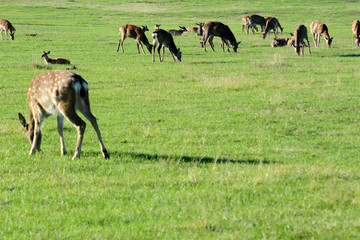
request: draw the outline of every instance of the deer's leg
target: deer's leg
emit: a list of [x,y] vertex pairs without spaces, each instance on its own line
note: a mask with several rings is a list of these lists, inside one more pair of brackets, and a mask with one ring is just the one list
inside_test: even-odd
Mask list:
[[141,47],[144,54],[145,54],[145,52],[143,48],[143,45],[139,39],[138,42]]
[[[205,53],[206,51],[206,43],[209,38],[209,35],[206,33],[203,38],[202,42],[204,43],[202,43]],[[210,39],[209,42],[210,44]]]
[[309,54],[311,54],[309,41],[307,37],[306,39],[308,44],[309,52]]
[[214,36],[212,34],[209,38],[209,42],[210,46],[215,53],[213,41]]
[[[3,29],[0,30],[1,32],[1,40],[3,40]],[[354,39],[354,36],[353,37]]]
[[65,146],[63,135],[63,123],[64,117],[62,116],[58,116],[57,119],[57,124],[58,132],[60,136],[61,151],[61,155],[66,155],[67,153]]
[[41,151],[40,147],[41,143],[41,136],[42,138],[41,131],[41,126],[44,119],[44,117],[38,114],[34,114],[33,112],[34,120],[34,134],[32,144],[32,146],[29,154],[31,155],[35,153],[37,151]]
[[152,54],[153,58],[153,62],[155,62],[155,52],[157,44],[157,41],[154,40],[153,43]]
[[89,120],[93,127],[96,132],[100,145],[102,154],[104,158],[109,158],[109,155],[106,148],[105,147],[103,142],[102,139],[100,130],[98,126],[96,118],[92,114],[88,105],[85,105],[81,110],[81,111],[85,117]]
[[[160,62],[162,62],[164,60],[165,45],[162,45],[162,59],[160,58]],[[161,54],[159,53],[159,54]],[[160,55],[159,56],[160,56]]]

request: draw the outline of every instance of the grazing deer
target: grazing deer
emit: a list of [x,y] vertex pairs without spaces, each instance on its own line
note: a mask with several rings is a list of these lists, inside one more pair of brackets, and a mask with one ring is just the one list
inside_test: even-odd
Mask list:
[[249,27],[250,26],[251,29],[253,34],[254,34],[254,30],[256,26],[256,25],[260,25],[261,29],[262,33],[263,32],[266,25],[266,19],[263,17],[258,15],[252,14],[254,15],[250,15],[247,19],[247,23]]
[[43,57],[45,62],[47,65],[52,64],[70,64],[70,61],[64,58],[49,58],[48,56],[50,53],[50,51],[46,52],[44,50],[43,53],[41,57]]
[[142,43],[146,46],[147,49],[151,54],[152,46],[148,41],[143,29],[144,29],[146,30],[144,31],[148,31],[147,25],[146,27],[141,28],[134,25],[129,24],[125,24],[118,29],[122,36],[122,38],[118,41],[117,52],[119,51],[120,44],[121,46],[122,51],[124,54],[123,43],[126,37],[127,38],[132,38],[136,39],[138,52],[140,55],[139,45],[140,45],[144,54],[145,54]]
[[249,25],[249,20],[248,20],[250,16],[244,16],[242,20],[242,31],[243,33],[245,29],[246,31],[246,33],[249,34],[249,29],[250,27],[253,33],[254,28],[256,32],[258,32],[258,28],[255,26],[253,26]]
[[278,35],[278,28],[280,28],[280,31],[282,35],[283,29],[280,24],[278,20],[274,17],[269,17],[267,19],[264,31],[263,33],[262,31],[263,39],[265,39],[267,34],[269,34],[270,37],[270,31],[273,30],[275,37],[276,39]]
[[197,33],[198,36],[203,36],[203,27],[205,23],[194,23],[200,27],[191,27],[187,28],[187,32],[193,33]]
[[11,40],[14,40],[14,35],[16,30],[13,26],[8,20],[2,19],[0,21],[1,40],[3,40],[3,31],[5,31],[5,37],[7,41],[7,33],[10,36]]
[[180,29],[179,30],[173,29],[167,30],[167,32],[168,32],[174,36],[178,36],[182,35],[182,33],[187,31],[187,29],[183,26],[184,27],[179,26]]
[[280,39],[274,38],[271,43],[271,46],[274,47],[280,47],[287,46],[289,42],[292,39],[290,38],[282,38]]
[[78,110],[90,121],[97,134],[100,143],[102,155],[106,158],[110,157],[103,143],[97,121],[91,112],[89,99],[87,82],[79,75],[70,71],[54,70],[35,77],[31,83],[27,95],[30,110],[29,117],[29,123],[27,123],[23,115],[19,113],[19,120],[27,132],[26,136],[31,145],[30,155],[40,150],[41,140],[41,126],[45,118],[51,115],[57,115],[57,128],[60,136],[61,154],[64,155],[67,153],[64,142],[63,133],[63,123],[64,117],[72,123],[76,128],[78,133],[76,149],[72,159],[80,157],[81,147],[86,125],[86,123],[80,118],[76,112]]
[[353,43],[357,46],[359,46],[359,42],[360,28],[360,24],[359,20],[354,20],[352,24],[353,39]]
[[331,42],[332,44],[333,37],[330,38],[326,24],[323,23],[319,21],[315,20],[310,25],[310,30],[313,36],[314,43],[316,48],[318,48],[320,43],[320,37],[323,36],[329,48],[331,47]]
[[[165,48],[166,46],[169,50],[175,62],[177,60],[176,59],[181,62],[181,57],[182,53],[180,52],[180,48],[177,48],[174,42],[172,35],[168,32],[162,29],[158,29],[154,31],[152,35],[153,39],[153,62],[155,62],[155,49],[157,45],[159,45],[157,50],[159,55],[160,62],[164,61],[164,54]],[[162,57],[161,59],[160,50],[162,48]]]
[[202,41],[200,42],[202,47],[203,47],[205,52],[206,52],[206,42],[209,38],[209,44],[213,51],[214,51],[213,38],[215,36],[220,37],[223,44],[223,52],[224,50],[224,45],[228,46],[227,47],[228,52],[230,52],[229,48],[229,44],[228,41],[229,41],[233,48],[234,52],[237,52],[238,44],[239,46],[240,42],[237,42],[236,39],[233,34],[229,27],[220,22],[209,22],[204,25],[204,35]]
[[307,41],[307,45],[309,49],[309,54],[311,54],[309,40],[308,41],[307,29],[304,25],[300,25],[295,29],[294,34],[290,34],[293,36],[293,41],[290,43],[293,45],[298,56],[300,55],[300,48],[302,48],[302,55],[304,55],[304,48],[306,45],[304,41],[305,40]]

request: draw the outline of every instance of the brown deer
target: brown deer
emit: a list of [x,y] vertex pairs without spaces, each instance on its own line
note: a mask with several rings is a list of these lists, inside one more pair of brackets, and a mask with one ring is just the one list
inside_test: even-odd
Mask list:
[[118,41],[117,52],[119,51],[120,44],[121,46],[122,51],[124,54],[123,43],[126,37],[127,38],[133,38],[136,40],[137,44],[138,53],[140,54],[139,45],[140,45],[144,54],[145,54],[142,43],[146,46],[147,50],[151,53],[152,49],[152,45],[149,42],[143,30],[148,31],[147,25],[146,27],[141,28],[134,25],[129,24],[125,24],[118,29],[122,36],[122,38]]
[[281,39],[274,38],[271,43],[271,46],[274,47],[280,47],[287,46],[289,42],[292,39],[290,38],[279,38]]
[[61,154],[64,155],[67,153],[64,142],[63,133],[63,123],[64,117],[74,125],[78,132],[76,149],[72,159],[80,157],[81,147],[86,125],[86,124],[78,115],[76,111],[80,111],[91,123],[97,134],[98,139],[100,143],[102,155],[106,158],[110,157],[103,143],[96,118],[91,114],[88,90],[88,83],[79,75],[70,71],[54,70],[35,77],[31,83],[27,93],[27,97],[30,110],[29,117],[29,123],[27,123],[23,115],[19,113],[19,120],[27,132],[26,136],[31,145],[30,155],[40,150],[41,140],[41,126],[43,122],[49,115],[57,115],[57,128],[60,136]]
[[258,32],[258,28],[255,26],[253,26],[249,25],[249,20],[248,20],[250,16],[244,16],[242,20],[242,31],[243,33],[245,29],[246,31],[246,33],[249,34],[249,28],[251,28],[252,32],[254,28],[256,32]]
[[294,34],[290,34],[293,36],[293,40],[291,40],[291,44],[293,45],[298,56],[300,55],[300,47],[302,50],[302,55],[304,55],[304,48],[306,45],[304,41],[305,40],[307,41],[307,45],[309,49],[309,54],[311,54],[309,40],[308,41],[307,29],[304,25],[300,25],[295,29]]
[[155,30],[160,29],[161,24],[154,24],[154,26]]
[[184,27],[180,26],[179,27],[180,29],[178,30],[174,29],[170,29],[166,31],[168,32],[174,36],[178,36],[182,35],[182,33],[187,31],[187,29],[183,26]]
[[282,35],[283,29],[280,24],[276,17],[271,17],[267,18],[267,19],[264,31],[263,33],[262,31],[263,39],[265,39],[267,34],[269,34],[270,37],[270,31],[273,30],[276,39],[278,36],[278,28],[280,28],[280,31]]
[[198,36],[203,36],[203,27],[205,23],[194,23],[200,27],[191,27],[187,28],[187,32],[192,33],[197,33]]
[[40,56],[43,57],[45,62],[47,65],[52,64],[70,64],[70,61],[64,58],[49,58],[48,56],[50,53],[50,51],[47,52],[43,51],[43,54]]
[[[165,48],[166,46],[169,50],[172,56],[174,61],[176,61],[176,59],[181,62],[181,57],[182,53],[180,52],[180,48],[177,48],[174,42],[172,35],[168,32],[162,29],[158,29],[154,31],[152,35],[153,39],[153,62],[155,62],[155,49],[157,45],[159,45],[157,50],[159,55],[160,62],[164,61],[164,54]],[[162,47],[162,59],[161,57],[160,50]]]
[[360,24],[359,20],[354,20],[352,24],[353,39],[353,43],[357,46],[359,46],[359,42],[360,28]]
[[329,48],[331,47],[331,42],[332,44],[333,37],[330,38],[327,26],[323,23],[319,21],[315,20],[310,25],[310,30],[313,36],[314,43],[316,48],[318,48],[320,43],[320,37],[323,36]]
[[206,52],[206,43],[209,38],[209,44],[213,51],[214,51],[213,38],[215,36],[220,37],[223,45],[223,52],[224,50],[224,45],[228,46],[227,47],[228,52],[230,52],[229,48],[229,44],[228,41],[229,41],[233,48],[234,52],[237,52],[238,44],[239,46],[240,42],[237,42],[235,37],[229,27],[220,22],[209,22],[204,25],[204,35],[202,41],[200,42],[202,47],[203,47],[205,52]]
[[7,41],[7,33],[10,36],[11,40],[14,40],[14,35],[16,30],[13,26],[8,20],[2,19],[0,21],[0,28],[1,36],[1,40],[3,40],[3,31],[5,31],[5,37]]
[[247,19],[247,23],[250,27],[251,29],[253,34],[254,34],[254,30],[256,26],[256,25],[260,25],[261,29],[262,33],[263,32],[266,25],[266,19],[263,17],[258,15],[252,14],[254,15],[250,15]]

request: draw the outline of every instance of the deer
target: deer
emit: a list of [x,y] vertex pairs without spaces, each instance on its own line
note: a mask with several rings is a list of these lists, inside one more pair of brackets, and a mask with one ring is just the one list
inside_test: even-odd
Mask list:
[[276,17],[269,17],[267,19],[265,27],[264,32],[262,32],[263,39],[265,39],[267,34],[269,34],[270,37],[270,31],[273,30],[275,36],[275,40],[277,38],[278,34],[278,28],[280,28],[280,31],[282,35],[283,29]]
[[271,43],[271,46],[274,47],[280,47],[287,46],[289,42],[292,39],[290,38],[283,38],[277,39],[279,38],[274,38]]
[[142,44],[143,42],[147,49],[151,54],[152,49],[152,45],[149,43],[147,38],[144,32],[150,30],[146,27],[148,26],[143,26],[143,28],[141,28],[137,26],[129,24],[124,24],[126,25],[122,25],[119,29],[120,34],[121,32],[122,38],[118,41],[117,52],[119,51],[120,44],[121,45],[122,53],[124,53],[123,44],[124,40],[127,38],[133,38],[137,41],[137,46],[138,54],[140,54],[139,45],[140,45],[144,54],[145,54],[145,52]]
[[308,41],[307,29],[304,25],[300,25],[295,29],[294,34],[291,34],[292,37],[293,35],[293,40],[292,38],[291,43],[295,49],[296,54],[299,56],[300,54],[300,48],[302,48],[302,57],[304,54],[304,48],[306,45],[304,41],[305,40],[307,41],[307,45],[309,49],[309,54],[311,54],[309,40]]
[[353,43],[354,45],[359,46],[359,42],[360,28],[360,21],[358,20],[354,20],[352,24],[353,39]]
[[182,35],[182,33],[187,31],[187,29],[183,26],[179,26],[180,29],[178,30],[174,29],[170,29],[166,31],[168,32],[174,36],[178,36]]
[[1,36],[1,40],[3,40],[3,31],[5,31],[5,37],[7,41],[7,35],[9,35],[11,40],[14,40],[14,35],[16,30],[13,26],[8,20],[2,19],[0,21],[0,28]]
[[258,15],[252,14],[254,15],[250,15],[247,19],[247,23],[249,27],[250,26],[251,29],[253,34],[254,34],[254,30],[256,26],[256,25],[260,25],[261,29],[262,33],[263,32],[266,25],[266,19],[263,17]]
[[[172,35],[168,32],[162,29],[157,29],[152,33],[153,41],[153,62],[155,62],[155,49],[157,45],[159,45],[157,50],[159,55],[160,62],[164,61],[164,54],[165,48],[166,46],[169,50],[172,56],[174,61],[176,61],[176,59],[181,62],[181,57],[182,53],[180,52],[180,48],[177,48],[174,42]],[[162,47],[162,59],[161,57],[160,50]]]
[[312,33],[315,47],[318,48],[319,48],[320,41],[320,37],[323,36],[329,48],[331,47],[331,42],[332,44],[333,37],[330,38],[327,26],[323,23],[319,21],[315,20],[310,25],[310,32]]
[[154,26],[155,30],[160,29],[161,24],[154,24]]
[[233,48],[234,52],[237,52],[238,45],[242,42],[237,42],[235,37],[229,27],[220,22],[209,22],[204,25],[204,35],[202,41],[200,42],[202,47],[203,47],[205,52],[206,52],[206,43],[209,38],[209,44],[213,51],[214,51],[213,38],[215,36],[220,37],[223,45],[223,52],[225,51],[224,49],[224,45],[228,46],[227,47],[228,52],[230,52],[229,48],[229,44],[228,41],[229,41]]
[[40,56],[43,57],[45,62],[47,65],[52,64],[70,64],[70,61],[64,58],[59,58],[61,57],[55,58],[49,58],[48,56],[50,53],[50,51],[47,52],[43,51],[43,54]]
[[44,120],[49,116],[53,115],[57,116],[57,129],[60,136],[61,155],[66,155],[67,153],[65,146],[63,134],[63,124],[64,116],[77,130],[77,142],[74,154],[72,158],[73,160],[80,157],[82,143],[86,126],[86,123],[81,119],[77,113],[79,111],[89,120],[96,132],[100,145],[102,154],[105,159],[109,158],[109,154],[103,143],[100,131],[96,119],[91,113],[88,89],[88,84],[81,76],[71,71],[59,70],[54,70],[34,77],[29,87],[27,94],[27,99],[29,106],[29,124],[21,113],[17,113],[20,122],[26,131],[26,136],[31,145],[30,156],[40,151],[41,139],[41,126]]
[[187,28],[187,32],[192,33],[197,33],[198,36],[203,36],[203,27],[205,23],[194,23],[200,27],[191,27]]

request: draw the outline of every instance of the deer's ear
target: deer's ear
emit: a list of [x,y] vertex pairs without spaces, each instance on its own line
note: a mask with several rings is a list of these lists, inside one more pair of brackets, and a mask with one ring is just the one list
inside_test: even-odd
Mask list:
[[294,36],[293,33],[290,33],[291,36]]
[[334,37],[331,37],[331,39],[332,41]]
[[49,50],[47,54],[50,54],[50,52]]
[[26,131],[28,130],[28,125],[24,117],[21,113],[18,113],[19,120],[21,124],[22,124]]

